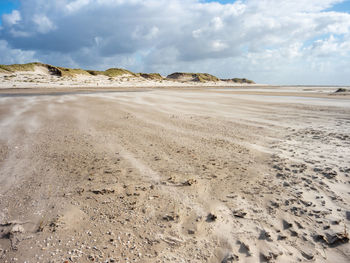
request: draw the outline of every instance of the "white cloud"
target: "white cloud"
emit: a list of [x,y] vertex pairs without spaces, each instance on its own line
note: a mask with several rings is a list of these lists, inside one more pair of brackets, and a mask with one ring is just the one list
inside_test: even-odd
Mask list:
[[90,2],[90,0],[74,0],[76,1],[69,2],[65,7],[68,12],[72,13],[77,11],[85,6],[87,6]]
[[34,23],[37,25],[37,31],[40,33],[44,34],[49,32],[55,29],[56,28],[54,24],[52,22],[46,15],[40,14],[35,14],[33,18]]
[[212,41],[212,49],[215,51],[221,51],[228,48],[229,46],[220,40],[216,40]]
[[151,40],[156,38],[159,32],[159,28],[156,26],[151,27],[151,28],[143,26],[137,26],[133,32],[132,34],[132,38],[138,40]]
[[[16,51],[29,52],[45,62],[67,66],[98,68],[117,66],[124,66],[136,71],[159,71],[164,74],[170,73],[174,70],[208,71],[223,77],[233,77],[241,75],[263,82],[272,81],[275,74],[277,82],[291,83],[296,80],[287,73],[291,71],[300,72],[299,77],[306,79],[306,74],[317,76],[315,65],[321,65],[325,69],[339,69],[337,65],[342,64],[350,68],[350,13],[326,11],[342,0],[246,0],[224,5],[216,2],[205,3],[198,0],[61,0],[54,1],[38,0],[21,0],[21,9],[3,16],[3,26],[0,30],[0,38],[8,43],[7,48],[17,52],[10,53],[16,58],[16,53],[23,61],[23,56]],[[337,80],[345,82],[349,80],[345,73]],[[325,79],[324,72],[321,79]]]
[[11,48],[5,40],[0,40],[0,45],[1,63],[4,64],[27,63],[25,62],[31,61],[35,61],[35,52],[33,51],[24,51],[19,49],[15,49]]
[[329,38],[315,41],[307,50],[311,52],[314,57],[327,57],[336,55],[340,55],[345,56],[350,53],[350,41],[346,41],[338,39],[332,35]]
[[17,24],[20,20],[21,22],[21,15],[19,11],[17,10],[13,10],[12,13],[8,14],[4,14],[2,17],[3,22],[8,26],[11,26]]

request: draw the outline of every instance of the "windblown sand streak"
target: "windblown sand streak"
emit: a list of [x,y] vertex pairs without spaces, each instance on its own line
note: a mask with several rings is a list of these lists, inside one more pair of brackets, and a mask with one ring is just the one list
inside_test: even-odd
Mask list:
[[316,88],[306,100],[301,88],[291,96],[268,88],[265,95],[253,92],[243,95],[233,89],[178,89],[150,88],[139,92],[121,92],[78,94],[53,95],[51,89],[41,91],[45,94],[22,97],[17,91],[17,97],[0,97],[1,134],[0,153],[0,177],[2,186],[0,190],[0,257],[3,262],[13,262],[15,257],[18,262],[210,262],[298,262],[302,261],[331,262],[348,262],[350,258],[347,232],[350,226],[350,166],[350,112],[348,95],[341,96],[325,95]]

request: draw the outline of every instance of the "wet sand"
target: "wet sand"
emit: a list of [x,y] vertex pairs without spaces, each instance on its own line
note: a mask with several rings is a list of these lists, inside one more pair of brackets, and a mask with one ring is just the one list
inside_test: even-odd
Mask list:
[[348,234],[350,226],[350,103],[349,95],[337,95],[321,92],[315,88],[306,92],[303,88],[286,91],[282,89],[246,90],[197,88],[172,88],[102,89],[50,89],[2,90],[0,96],[0,262],[266,262],[350,262]]

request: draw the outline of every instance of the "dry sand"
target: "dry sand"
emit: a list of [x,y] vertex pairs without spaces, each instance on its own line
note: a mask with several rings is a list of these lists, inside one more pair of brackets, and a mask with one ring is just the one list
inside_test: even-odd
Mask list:
[[350,250],[348,235],[350,224],[350,99],[348,95],[336,96],[323,91],[324,87],[314,88],[296,87],[286,92],[282,88],[271,87],[264,90],[207,89],[197,88],[190,89],[168,88],[128,89],[121,92],[103,92],[97,89],[74,90],[70,89],[4,90],[0,92],[0,262],[259,262],[350,262]]

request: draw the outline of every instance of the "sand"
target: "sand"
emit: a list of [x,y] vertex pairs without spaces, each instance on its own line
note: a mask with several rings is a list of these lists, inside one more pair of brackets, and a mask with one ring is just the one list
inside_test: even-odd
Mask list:
[[0,94],[0,262],[267,262],[350,262],[348,235],[350,224],[350,95],[333,95],[334,86],[324,93],[324,87],[296,87],[288,89],[275,87],[241,90],[222,88],[142,88],[114,89],[51,87],[47,89],[43,87],[34,89],[3,89]]

